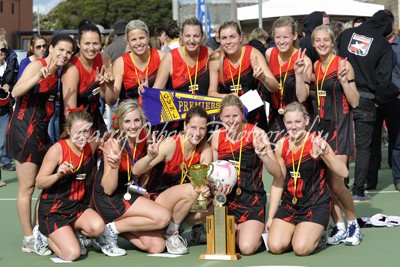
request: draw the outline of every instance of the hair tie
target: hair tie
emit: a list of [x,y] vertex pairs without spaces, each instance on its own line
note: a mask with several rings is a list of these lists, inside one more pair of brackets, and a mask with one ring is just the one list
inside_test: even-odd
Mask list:
[[84,110],[84,106],[82,105],[76,108],[69,108],[67,109],[68,113],[73,113],[79,111],[83,111]]

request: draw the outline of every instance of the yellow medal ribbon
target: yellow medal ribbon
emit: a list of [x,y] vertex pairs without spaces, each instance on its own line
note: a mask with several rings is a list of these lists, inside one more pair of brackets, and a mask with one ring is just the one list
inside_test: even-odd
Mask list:
[[[241,165],[242,153],[242,142],[244,137],[243,135],[240,139],[239,157],[239,161],[237,162],[235,158],[231,142],[228,137],[228,140],[230,147],[233,159],[235,163],[234,165],[237,171],[237,175],[238,175],[237,181],[238,187],[236,193],[237,191],[237,195],[239,195],[241,194],[241,190],[239,186],[240,182]],[[242,127],[242,131],[243,133],[243,128],[245,127]]]
[[282,66],[283,65],[279,64],[279,69],[280,79],[279,83],[280,85],[279,96],[280,104],[279,102],[280,108],[283,108],[283,103],[284,89],[288,73],[292,60],[294,48],[293,47],[292,51],[287,68],[285,75],[282,82]]
[[309,133],[308,131],[303,142],[300,155],[297,166],[297,171],[294,164],[294,154],[292,148],[291,151],[292,162],[293,174],[293,181],[294,179],[293,186],[293,195],[292,203],[295,204],[297,203],[296,191],[297,189],[297,181],[302,158],[305,145],[309,135]]
[[[323,72],[322,67],[322,62],[321,62],[319,70],[317,72],[317,82],[315,83],[316,85],[316,92],[317,98],[318,112],[320,109],[320,91],[322,91],[323,87],[324,81],[329,70],[331,64],[335,57],[335,56],[336,55],[332,54],[331,58],[325,71],[326,72]],[[321,87],[319,87],[319,77],[321,71],[323,73],[323,77],[321,83]]]
[[[140,78],[138,74],[138,71],[134,60],[133,51],[131,54],[131,59],[133,63],[136,76],[138,83],[139,87],[141,85]],[[146,72],[146,78],[148,74],[148,72],[149,64],[151,56],[151,52],[149,49],[148,53],[149,51],[148,61],[147,59],[147,64],[145,72]]]
[[[129,185],[130,180],[131,178],[131,171],[132,167],[129,157],[129,152],[126,156],[127,169],[128,183],[128,187]],[[134,160],[136,156],[137,144],[135,144],[134,149],[133,156],[133,160]]]
[[235,85],[232,72],[231,69],[231,63],[229,59],[228,60],[228,66],[230,73],[231,78],[234,91],[237,96],[239,92],[240,83],[241,73],[242,66],[243,52],[243,48],[242,46],[241,51],[240,60],[239,69],[237,85]]
[[196,60],[196,65],[195,72],[194,83],[192,83],[192,81],[190,69],[188,64],[186,60],[186,50],[184,46],[183,48],[184,60],[186,64],[190,85],[191,92],[192,94],[196,94],[197,85],[198,67],[198,62],[200,51],[199,49],[199,51]]
[[[81,166],[83,160],[84,154],[84,150],[82,150],[80,158],[80,161],[78,167],[76,169],[72,168],[71,167],[71,172],[74,173],[76,173],[79,169]],[[71,151],[72,150],[70,144],[67,142],[69,146],[69,155],[70,163],[73,164],[72,160]]]

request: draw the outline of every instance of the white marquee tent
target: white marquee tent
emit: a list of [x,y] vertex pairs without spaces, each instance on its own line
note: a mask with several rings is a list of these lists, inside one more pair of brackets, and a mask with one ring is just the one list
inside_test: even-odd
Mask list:
[[[376,11],[384,9],[383,5],[365,3],[349,0],[270,0],[268,1],[263,1],[262,6],[262,16],[264,19],[281,17],[282,16],[303,16],[315,11],[324,11],[331,16],[350,16],[354,17],[359,16],[371,17]],[[258,19],[259,9],[258,4],[249,6],[238,8],[237,13],[237,20],[242,21],[254,20]]]

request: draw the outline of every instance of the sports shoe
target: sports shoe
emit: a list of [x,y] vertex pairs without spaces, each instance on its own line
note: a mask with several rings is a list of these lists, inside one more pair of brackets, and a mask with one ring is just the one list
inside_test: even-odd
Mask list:
[[78,240],[80,247],[80,255],[83,256],[87,254],[87,250],[85,246],[85,239],[83,235],[82,235],[77,231],[76,230],[75,234]]
[[363,202],[372,200],[372,197],[367,194],[363,194],[365,195],[354,195],[352,196],[353,202]]
[[207,236],[206,231],[204,225],[205,224],[197,224],[192,227],[191,235],[194,242],[198,244],[206,244],[207,242]]
[[22,248],[22,252],[31,253],[35,253],[35,238],[32,236],[28,236],[30,237],[24,237],[23,240]]
[[343,229],[339,228],[340,227],[335,226],[332,231],[330,235],[327,239],[327,243],[330,245],[336,245],[340,243],[345,242],[347,236],[347,232]]
[[360,244],[361,238],[362,236],[360,228],[358,224],[354,222],[348,226],[347,235],[346,239],[345,240],[345,245],[350,246],[355,246]]
[[179,255],[187,254],[189,251],[186,239],[185,239],[177,233],[172,234],[174,235],[169,236],[166,240],[166,246],[168,253],[172,254]]
[[[397,184],[396,182],[395,189],[400,192],[400,182],[398,182]],[[1,183],[1,179],[0,181]]]
[[101,250],[105,255],[112,257],[123,256],[127,254],[125,249],[119,248],[117,244],[117,241],[118,235],[109,234],[107,235],[100,236],[94,243],[92,239],[92,243],[93,245],[96,249],[99,245]]
[[16,170],[15,166],[11,163],[6,163],[8,164],[4,164],[1,168],[3,170],[10,171],[14,171]]
[[327,236],[326,231],[324,231],[321,236],[319,242],[317,246],[317,248],[323,248],[327,245],[327,241],[328,237]]
[[0,180],[0,187],[6,186],[6,183],[2,180]]
[[39,230],[39,225],[36,225],[33,229],[33,234],[35,241],[35,253],[41,256],[48,256],[52,254],[52,252],[49,247],[47,239]]

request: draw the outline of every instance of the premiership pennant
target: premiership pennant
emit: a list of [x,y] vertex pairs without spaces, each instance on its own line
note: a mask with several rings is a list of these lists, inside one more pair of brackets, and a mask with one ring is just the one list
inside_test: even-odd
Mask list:
[[220,103],[222,98],[197,95],[172,90],[158,89],[145,87],[145,91],[142,95],[143,102],[142,106],[146,116],[151,125],[155,125],[173,121],[177,121],[185,119],[187,110],[195,106],[200,106],[204,108],[209,115],[218,114],[220,109]]

